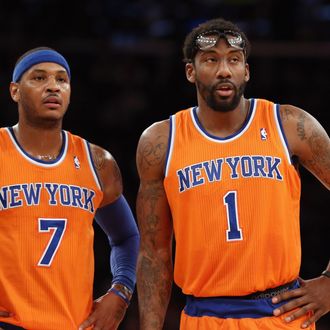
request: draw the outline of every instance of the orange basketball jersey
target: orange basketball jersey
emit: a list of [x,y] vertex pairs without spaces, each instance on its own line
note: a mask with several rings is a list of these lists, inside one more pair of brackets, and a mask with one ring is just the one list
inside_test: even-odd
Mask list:
[[249,115],[240,131],[225,138],[218,138],[207,133],[200,123],[196,114],[196,107],[178,112],[170,118],[170,136],[164,184],[172,214],[176,241],[175,268],[175,281],[185,294],[193,295],[198,297],[246,295],[256,291],[262,291],[291,281],[298,276],[301,258],[299,216],[300,178],[291,161],[286,141],[279,116],[279,106],[268,101],[259,99],[251,99]]
[[0,321],[15,324],[30,330],[77,330],[79,324],[86,319],[92,308],[92,294],[94,270],[93,241],[93,229],[92,225],[94,214],[102,199],[103,195],[91,158],[88,142],[66,131],[62,131],[63,145],[59,156],[54,162],[44,162],[30,157],[18,144],[11,128],[0,128],[0,302],[0,309],[12,312],[15,316],[8,318],[0,318]]

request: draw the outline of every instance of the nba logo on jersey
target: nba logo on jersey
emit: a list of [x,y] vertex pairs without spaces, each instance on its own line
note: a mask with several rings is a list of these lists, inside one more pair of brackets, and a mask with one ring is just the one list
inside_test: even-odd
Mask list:
[[79,160],[77,156],[74,156],[74,164],[76,169],[79,169],[80,168],[80,164]]
[[267,132],[265,128],[261,128],[260,130],[261,140],[266,140],[267,138]]

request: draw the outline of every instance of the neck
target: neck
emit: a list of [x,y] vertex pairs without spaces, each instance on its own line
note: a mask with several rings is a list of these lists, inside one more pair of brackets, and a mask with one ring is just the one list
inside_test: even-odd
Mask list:
[[214,111],[214,110],[209,108],[206,104],[199,102],[199,107],[197,113],[199,120],[206,131],[215,136],[222,137],[226,137],[233,134],[239,130],[243,125],[248,117],[250,105],[250,101],[242,97],[238,106],[234,110],[227,112]]
[[24,125],[18,124],[13,127],[14,133],[18,142],[25,151],[26,152],[33,157],[39,159],[46,161],[50,161],[56,159],[61,150],[62,144],[62,130],[59,128],[48,128],[42,129]]

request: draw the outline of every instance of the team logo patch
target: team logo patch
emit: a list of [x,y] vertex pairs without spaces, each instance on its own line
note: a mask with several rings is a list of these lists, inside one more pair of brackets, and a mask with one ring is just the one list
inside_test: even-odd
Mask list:
[[74,156],[74,164],[76,169],[79,169],[80,168],[80,164],[79,160],[77,156]]
[[267,134],[268,136],[267,132],[265,128],[261,128],[260,131],[261,140],[267,140]]

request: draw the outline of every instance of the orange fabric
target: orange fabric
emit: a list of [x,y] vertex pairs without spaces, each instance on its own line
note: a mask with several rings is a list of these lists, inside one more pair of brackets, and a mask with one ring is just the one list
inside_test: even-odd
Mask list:
[[298,276],[301,258],[299,216],[300,178],[290,160],[276,120],[275,104],[264,100],[254,100],[254,106],[243,129],[236,135],[223,139],[208,136],[200,129],[191,109],[183,110],[172,117],[173,121],[171,141],[164,185],[172,213],[176,243],[174,282],[186,293],[199,297],[218,296],[238,296],[275,287],[293,280]]
[[[66,133],[68,144],[62,158],[52,165],[34,161],[24,155],[13,141],[7,129],[1,128],[0,133],[0,238],[0,309],[12,312],[14,316],[10,318],[0,318],[1,321],[15,324],[30,330],[77,330],[78,326],[88,315],[91,309],[94,270],[93,239],[94,234],[92,224],[95,212],[103,196],[92,170],[84,140],[76,136]],[[65,226],[61,240],[53,233],[60,234],[59,224]],[[46,250],[52,258],[47,259]],[[58,248],[52,252],[51,247]]]
[[[222,319],[214,317],[202,316],[204,317],[190,317],[183,312],[182,311],[180,326],[180,330],[248,330],[291,330],[295,329],[297,330],[301,329],[301,325],[306,317],[302,317],[294,321],[287,323],[283,320],[286,315],[279,317],[267,317],[256,319],[249,318],[243,319]],[[314,324],[305,329],[310,330],[315,330],[315,324]]]

